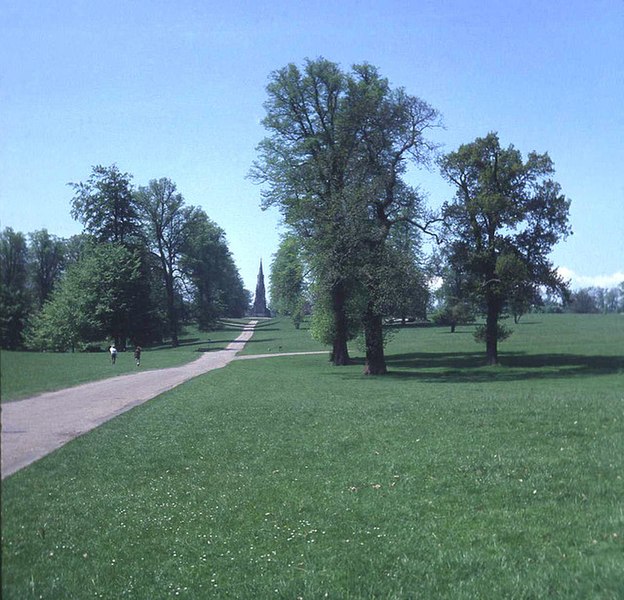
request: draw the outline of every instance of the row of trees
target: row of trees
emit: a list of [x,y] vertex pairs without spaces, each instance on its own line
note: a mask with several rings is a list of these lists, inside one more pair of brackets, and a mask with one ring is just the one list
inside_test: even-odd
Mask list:
[[[441,124],[439,113],[424,101],[390,85],[371,64],[356,65],[346,72],[327,59],[307,60],[302,69],[292,64],[273,73],[267,91],[265,126],[269,134],[261,143],[250,176],[263,187],[263,207],[278,206],[289,231],[277,254],[271,276],[272,298],[296,315],[302,285],[308,280],[314,301],[313,334],[332,346],[332,362],[338,366],[349,363],[347,343],[358,331],[364,331],[367,374],[385,374],[383,317],[418,313],[426,304],[426,284],[433,272],[424,268],[421,253],[421,235],[430,233],[441,243],[443,264],[434,265],[448,286],[456,286],[449,294],[449,310],[463,302],[475,307],[487,318],[482,333],[489,365],[497,363],[497,342],[505,336],[499,320],[509,311],[530,301],[544,287],[560,295],[567,289],[547,257],[555,243],[569,234],[568,217],[569,203],[552,177],[555,169],[547,154],[530,153],[525,160],[514,146],[503,148],[494,132],[441,157],[426,133]],[[428,166],[436,161],[444,178],[457,190],[436,216],[427,208],[421,190],[406,183],[408,166]]]
[[133,187],[131,175],[112,167],[94,166],[88,181],[71,184],[74,194],[71,204],[71,215],[84,226],[83,234],[64,240],[42,230],[25,235],[7,228],[0,234],[0,263],[2,282],[0,293],[0,332],[2,347],[64,350],[104,339],[113,339],[121,348],[129,341],[144,344],[168,338],[178,346],[181,320],[194,319],[202,329],[209,329],[220,316],[243,316],[249,304],[249,293],[245,290],[227,245],[225,234],[200,208],[187,205],[173,182],[166,178],[150,181],[147,186]]
[[612,288],[592,287],[588,287],[577,290],[571,294],[570,302],[567,309],[576,313],[624,313],[624,280],[618,286]]

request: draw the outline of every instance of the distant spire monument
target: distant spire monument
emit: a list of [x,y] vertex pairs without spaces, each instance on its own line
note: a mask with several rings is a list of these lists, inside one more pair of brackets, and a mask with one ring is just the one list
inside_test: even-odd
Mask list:
[[254,302],[252,312],[252,316],[259,317],[270,317],[271,314],[267,307],[266,302],[264,278],[262,264],[262,260],[260,260],[260,266],[258,275]]

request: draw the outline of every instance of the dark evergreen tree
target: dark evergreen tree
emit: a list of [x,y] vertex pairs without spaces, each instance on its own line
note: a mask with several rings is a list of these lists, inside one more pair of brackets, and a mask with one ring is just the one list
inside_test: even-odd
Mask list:
[[30,279],[34,294],[34,299],[39,309],[41,308],[50,295],[54,286],[60,278],[65,265],[66,243],[61,239],[48,233],[46,228],[29,234],[30,241],[29,252]]
[[28,287],[28,250],[25,236],[20,232],[15,232],[12,228],[8,227],[0,233],[0,344],[2,348],[15,349],[21,347],[23,341],[22,336],[31,303]]

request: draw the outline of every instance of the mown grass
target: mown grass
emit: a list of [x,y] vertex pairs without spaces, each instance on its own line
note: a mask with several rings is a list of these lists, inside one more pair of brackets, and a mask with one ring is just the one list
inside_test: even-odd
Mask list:
[[313,352],[326,350],[329,358],[329,347],[321,344],[311,337],[309,319],[304,320],[299,329],[296,329],[290,316],[267,320],[260,319],[255,327],[253,338],[246,345],[240,354],[244,355],[263,354],[273,354],[295,352]]
[[[0,354],[0,396],[3,402],[28,397],[39,393],[61,389],[88,382],[137,371],[132,348],[127,351],[118,353],[116,364],[112,365],[108,352],[86,353],[15,352],[2,350]],[[198,352],[221,350],[240,333],[241,323],[235,320],[230,320],[222,324],[218,330],[209,332],[200,332],[193,326],[186,327],[180,339],[180,345],[176,348],[166,345],[143,349],[140,369],[157,369],[178,366],[198,358]]]
[[592,321],[566,315],[538,317],[520,327],[501,355],[503,367],[484,369],[468,334],[449,334],[438,328],[402,330],[388,346],[391,376],[372,379],[361,375],[361,364],[333,369],[324,356],[301,356],[240,361],[194,380],[123,415],[2,482],[2,598],[372,598],[544,598],[621,599],[624,586],[624,384],[621,353],[622,320]]

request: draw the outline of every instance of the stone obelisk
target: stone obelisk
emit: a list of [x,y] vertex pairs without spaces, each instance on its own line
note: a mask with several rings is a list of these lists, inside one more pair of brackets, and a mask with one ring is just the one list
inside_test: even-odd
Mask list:
[[259,317],[270,317],[271,315],[267,307],[266,302],[265,287],[263,270],[262,265],[262,260],[260,260],[260,264],[253,307],[252,312],[252,316]]

